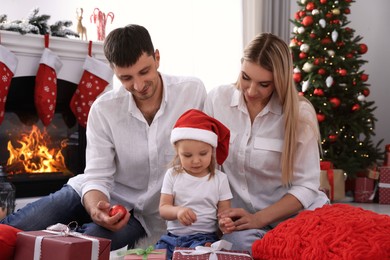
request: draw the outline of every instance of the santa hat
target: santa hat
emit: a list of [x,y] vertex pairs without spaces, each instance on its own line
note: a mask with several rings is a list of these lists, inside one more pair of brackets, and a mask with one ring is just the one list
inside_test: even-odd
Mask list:
[[216,159],[218,164],[220,165],[224,162],[228,155],[229,146],[230,132],[228,128],[220,122],[214,118],[209,116],[201,111],[194,109],[190,109],[183,114],[177,121],[171,133],[171,143],[173,144],[178,141],[186,139],[195,140],[201,141],[209,144],[216,148]]

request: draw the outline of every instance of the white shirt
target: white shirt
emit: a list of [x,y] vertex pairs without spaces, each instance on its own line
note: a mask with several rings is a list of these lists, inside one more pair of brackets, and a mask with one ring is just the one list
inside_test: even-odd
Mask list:
[[299,132],[292,184],[290,187],[284,187],[281,182],[281,155],[284,137],[284,124],[282,107],[275,92],[266,106],[256,117],[252,125],[242,93],[233,85],[226,85],[211,90],[205,102],[204,111],[219,120],[229,128],[231,132],[229,155],[223,166],[223,171],[227,174],[233,193],[232,206],[244,208],[249,212],[254,213],[273,204],[279,200],[287,193],[294,195],[302,204],[306,208],[312,208],[319,207],[328,202],[326,195],[318,190],[320,173],[319,162],[319,148],[314,130],[301,120],[308,120],[315,123],[316,117],[309,104],[305,102],[300,102]]
[[215,174],[210,180],[209,178],[210,174],[200,178],[191,175],[185,172],[177,173],[171,168],[167,172],[164,179],[161,191],[161,193],[173,195],[174,199],[174,206],[179,206],[191,208],[197,216],[196,222],[189,226],[184,226],[177,220],[171,221],[167,221],[167,230],[173,234],[178,236],[189,235],[193,235],[199,233],[211,233],[217,231],[218,227],[217,222],[217,218],[218,202],[228,200],[232,198],[232,194],[228,182],[227,176],[219,170],[215,170]]
[[110,91],[97,98],[91,108],[87,123],[87,131],[86,166],[84,174],[80,174],[70,179],[68,183],[83,197],[86,192],[95,189],[102,192],[111,199],[111,204],[120,203],[128,209],[134,209],[134,215],[144,227],[149,236],[151,231],[165,233],[164,221],[160,218],[158,208],[162,182],[168,165],[175,154],[169,137],[173,126],[182,113],[191,108],[202,108],[207,93],[203,84],[199,79],[186,77],[177,77],[161,74],[163,85],[163,96],[162,103],[151,125],[149,125],[136,105],[132,95],[122,87]]

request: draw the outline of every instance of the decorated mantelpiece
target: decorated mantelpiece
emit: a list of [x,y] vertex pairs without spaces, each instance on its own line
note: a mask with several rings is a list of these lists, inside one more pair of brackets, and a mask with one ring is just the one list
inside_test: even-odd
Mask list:
[[[28,34],[23,35],[16,32],[6,31],[0,30],[0,34],[1,40],[0,44],[15,54],[18,60],[18,65],[14,77],[27,76],[35,76],[38,69],[40,59],[45,48],[44,41],[44,35]],[[63,65],[61,69],[57,74],[57,78],[69,81],[78,84],[83,72],[83,64],[88,54],[89,42],[77,39],[73,39],[51,36],[49,39],[49,47],[51,51],[57,54]],[[91,56],[103,62],[107,63],[103,51],[103,43],[99,42],[92,42]]]

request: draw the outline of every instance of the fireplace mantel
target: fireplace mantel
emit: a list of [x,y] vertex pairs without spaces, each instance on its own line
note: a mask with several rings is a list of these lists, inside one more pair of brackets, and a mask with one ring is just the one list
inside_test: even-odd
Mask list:
[[[14,77],[31,76],[35,76],[37,72],[39,64],[44,48],[44,35],[28,34],[23,35],[17,32],[0,30],[0,44],[15,54],[18,59],[18,65]],[[57,78],[60,79],[66,80],[73,83],[78,84],[81,78],[83,70],[83,66],[85,59],[88,55],[88,50],[89,42],[81,40],[50,36],[49,41],[49,49],[53,52],[58,55],[63,64],[63,66],[57,74]],[[92,42],[92,57],[104,62],[107,63],[103,51],[103,42]]]

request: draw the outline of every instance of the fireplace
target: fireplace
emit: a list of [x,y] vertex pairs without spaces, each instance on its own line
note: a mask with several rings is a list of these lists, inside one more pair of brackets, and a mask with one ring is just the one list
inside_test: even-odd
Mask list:
[[[83,70],[83,65],[88,52],[89,43],[85,41],[54,37],[50,37],[49,48],[58,55],[64,66],[57,74],[57,96],[55,114],[53,120],[48,126],[44,127],[37,114],[34,102],[35,77],[44,47],[44,37],[40,35],[22,35],[14,32],[0,31],[1,44],[17,55],[18,61],[17,69],[11,83],[6,103],[4,120],[0,126],[0,163],[9,174],[9,180],[16,186],[16,198],[43,196],[60,189],[69,178],[84,171],[85,163],[85,150],[86,144],[85,129],[79,125],[69,106],[70,101],[81,77]],[[8,145],[9,141],[16,147],[22,134],[29,133],[34,127],[42,132],[46,132],[50,138],[51,146],[60,148],[67,170],[59,172],[41,172],[29,173],[25,172],[11,173],[15,169],[6,165],[10,154]],[[106,62],[104,58],[101,43],[92,43],[92,56],[102,61]]]

